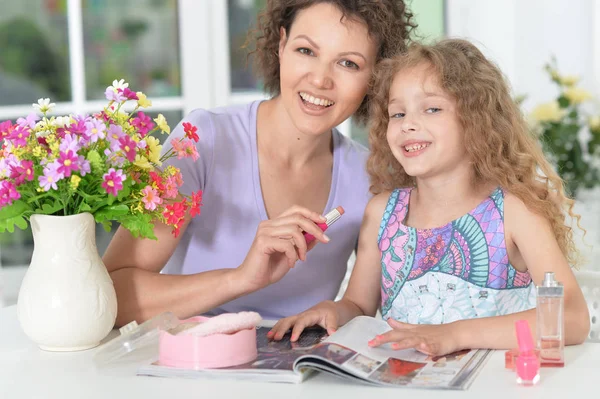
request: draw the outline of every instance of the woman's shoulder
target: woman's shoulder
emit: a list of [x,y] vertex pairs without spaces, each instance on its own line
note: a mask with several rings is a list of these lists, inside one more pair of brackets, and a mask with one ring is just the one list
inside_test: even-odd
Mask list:
[[251,121],[256,119],[256,111],[259,102],[255,101],[247,104],[239,104],[213,108],[197,108],[191,111],[185,118],[187,121],[205,128],[210,127],[214,129],[222,126],[229,128],[239,125],[247,129],[250,125]]
[[369,151],[365,146],[356,140],[342,134],[336,129],[334,129],[334,133],[336,136],[340,147],[344,153],[354,160],[358,158],[362,160],[366,161],[368,157]]

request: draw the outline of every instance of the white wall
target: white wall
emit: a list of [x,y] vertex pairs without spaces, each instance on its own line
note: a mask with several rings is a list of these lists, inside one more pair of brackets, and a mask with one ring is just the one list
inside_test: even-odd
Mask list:
[[578,0],[574,1],[554,0],[447,0],[447,15],[448,35],[454,37],[464,37],[472,40],[489,56],[497,62],[509,79],[516,95],[527,94],[529,99],[524,106],[530,108],[535,104],[551,100],[555,92],[553,86],[543,68],[544,64],[549,61],[552,55],[556,55],[561,73],[581,75],[581,86],[600,95],[600,37],[593,37],[600,35],[600,0]]

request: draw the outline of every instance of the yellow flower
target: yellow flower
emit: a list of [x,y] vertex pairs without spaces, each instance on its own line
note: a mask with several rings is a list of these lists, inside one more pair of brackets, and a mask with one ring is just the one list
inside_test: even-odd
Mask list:
[[591,94],[585,90],[574,87],[569,87],[564,92],[564,96],[573,104],[579,104],[587,100],[592,98]]
[[141,92],[137,92],[136,94],[138,98],[138,105],[143,108],[149,108],[152,104],[152,102],[151,101],[147,99],[146,95]]
[[160,161],[162,145],[161,147],[159,140],[154,137],[150,136],[146,138],[147,145],[149,152],[149,157],[148,155],[149,160],[159,166],[163,165]]
[[558,79],[562,85],[569,87],[573,86],[577,84],[580,78],[578,76],[572,75],[567,75],[563,76],[559,76]]
[[137,154],[135,158],[134,165],[142,169],[144,169],[148,170],[153,168],[152,164],[149,163],[148,159],[144,156]]
[[43,156],[44,152],[41,146],[37,145],[32,149],[32,152],[33,156],[37,158],[41,158]]
[[82,179],[78,176],[73,174],[71,177],[70,181],[70,185],[73,190],[76,190],[81,180]]
[[594,116],[589,119],[589,126],[591,130],[596,131],[596,130],[600,131],[600,116]]
[[179,173],[178,169],[172,165],[169,165],[164,171],[167,175],[172,176],[177,175],[175,174]]
[[534,109],[531,114],[532,117],[539,122],[558,122],[565,115],[565,111],[561,109],[559,103],[556,101],[552,101],[552,102],[541,104]]
[[159,114],[157,118],[154,119],[155,122],[160,129],[162,133],[167,134],[171,132],[170,128],[163,114]]

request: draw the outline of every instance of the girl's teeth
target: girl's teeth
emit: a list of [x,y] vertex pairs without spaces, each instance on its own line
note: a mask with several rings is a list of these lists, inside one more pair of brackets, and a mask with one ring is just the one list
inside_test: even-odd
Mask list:
[[412,152],[420,150],[429,146],[429,144],[415,144],[411,145],[405,146],[405,150],[408,152]]

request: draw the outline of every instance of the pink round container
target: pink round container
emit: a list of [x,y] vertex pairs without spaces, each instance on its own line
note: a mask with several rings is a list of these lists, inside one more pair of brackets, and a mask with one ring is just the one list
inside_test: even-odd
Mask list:
[[[253,361],[257,357],[256,334],[256,328],[240,330],[232,334],[217,334],[205,336],[196,336],[189,334],[172,335],[167,331],[161,331],[159,337],[159,363],[164,366],[180,368],[195,369],[218,368],[228,367],[242,364]],[[191,322],[202,322],[209,319],[206,317],[198,316],[182,321],[182,323]]]

